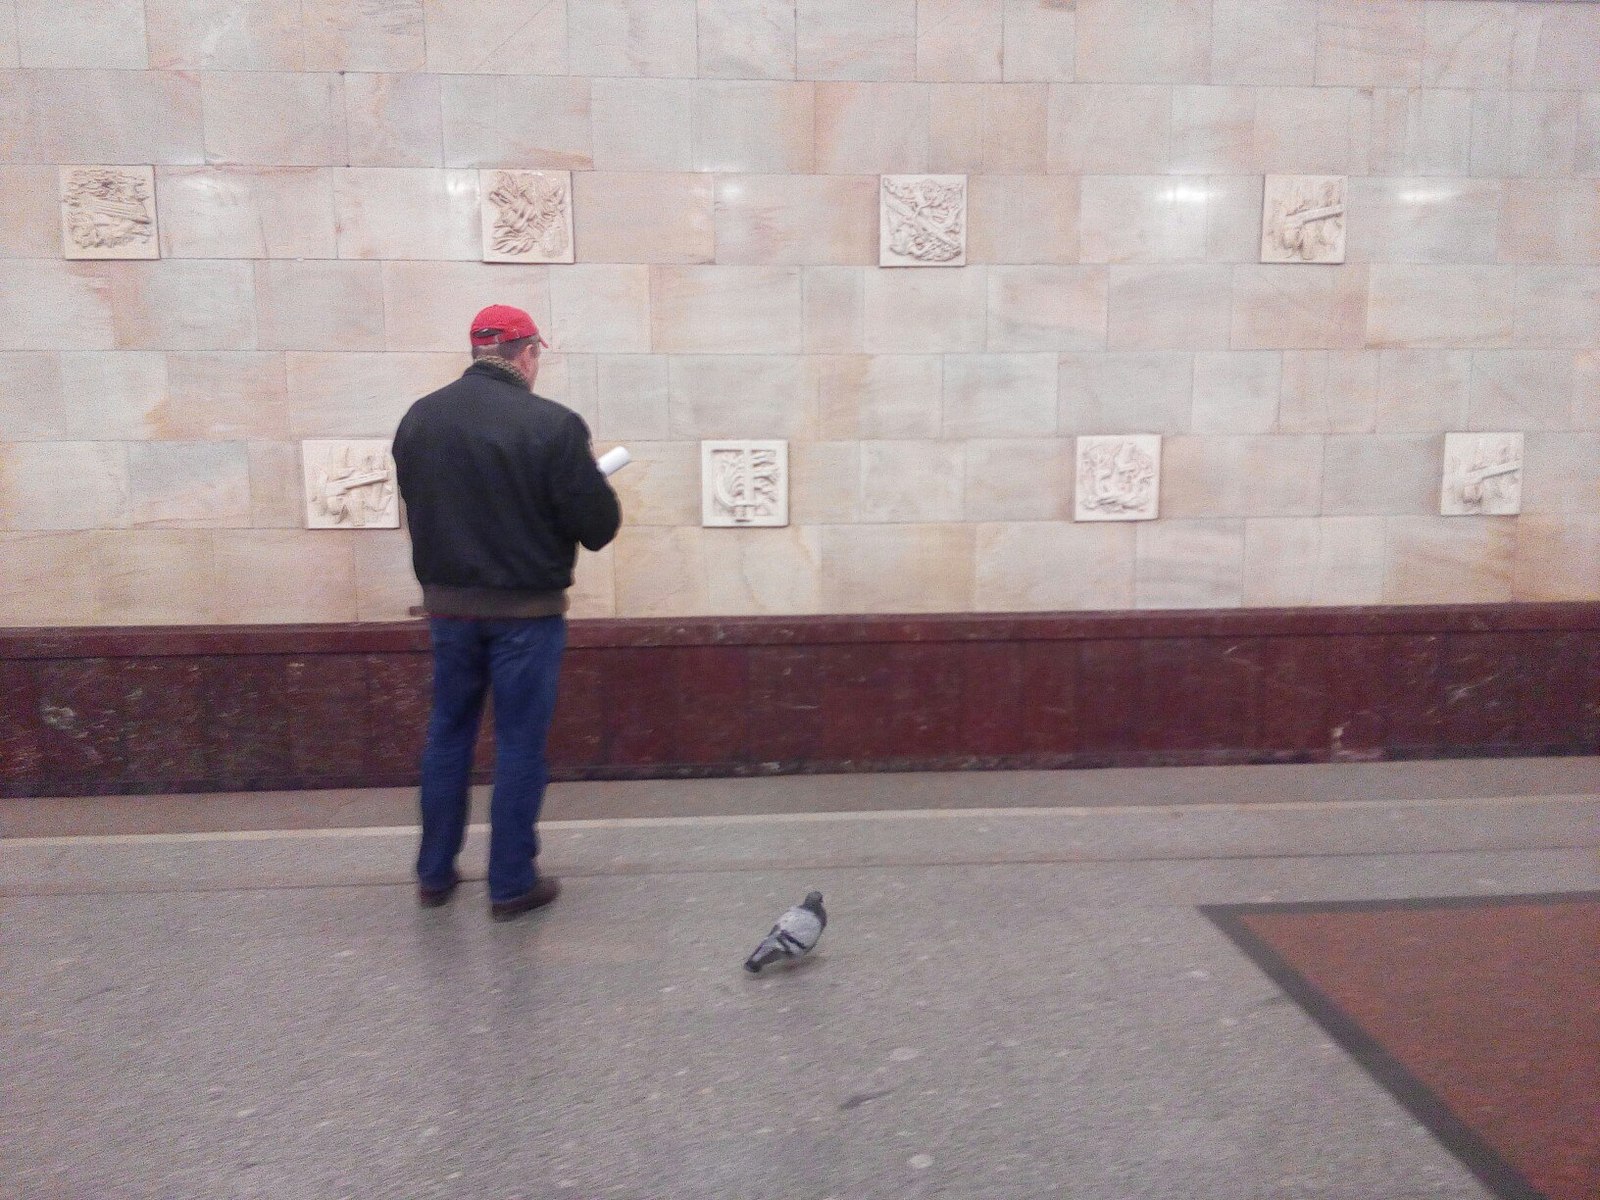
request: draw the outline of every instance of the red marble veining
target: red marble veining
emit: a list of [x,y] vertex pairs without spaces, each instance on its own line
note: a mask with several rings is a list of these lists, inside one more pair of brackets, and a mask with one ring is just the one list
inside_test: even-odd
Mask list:
[[1377,1042],[1452,1113],[1550,1200],[1593,1200],[1600,1195],[1600,899],[1582,898],[1569,901],[1375,910],[1251,912],[1239,920]]

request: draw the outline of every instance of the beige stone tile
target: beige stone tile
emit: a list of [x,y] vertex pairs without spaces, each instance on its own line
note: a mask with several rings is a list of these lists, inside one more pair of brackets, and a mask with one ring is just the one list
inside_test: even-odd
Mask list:
[[146,441],[130,443],[127,448],[131,524],[135,527],[176,528],[245,528],[251,524],[251,501],[248,453],[245,443],[215,441],[195,442]]
[[1077,41],[1076,74],[1079,80],[1121,82],[1204,82],[1209,76],[1211,48],[1211,5],[1209,0],[1078,0],[1076,14]]
[[1471,174],[1482,176],[1564,176],[1573,173],[1577,163],[1580,116],[1584,99],[1574,93],[1479,91],[1472,94]]
[[590,170],[593,166],[591,82],[587,78],[453,75],[440,79],[444,162],[447,167]]
[[1301,606],[1314,603],[1320,540],[1320,521],[1313,517],[1267,517],[1245,520],[1243,603],[1247,606]]
[[363,531],[353,542],[353,573],[356,595],[357,620],[363,622],[408,620],[411,616],[411,609],[422,604],[422,594],[412,569],[410,540],[405,529]]
[[594,166],[601,171],[688,171],[694,169],[694,98],[698,84],[689,80],[630,78],[598,78],[593,81],[592,109]]
[[344,84],[348,128],[350,165],[361,167],[436,167],[442,165],[443,145],[441,88],[438,76],[410,73],[352,73],[345,75]]
[[1341,87],[1263,87],[1258,94],[1255,130],[1256,153],[1263,170],[1270,168],[1273,173],[1344,174],[1352,167],[1351,127],[1354,90]]
[[696,8],[694,0],[567,0],[568,53],[571,72],[577,75],[694,77],[697,70],[696,33]]
[[1516,273],[1514,268],[1491,266],[1376,264],[1371,267],[1367,319],[1366,345],[1377,347],[1493,347],[1511,344]]
[[1214,172],[1245,172],[1257,170],[1261,164],[1255,133],[1258,89],[1250,87],[1181,86],[1173,88],[1170,171],[1187,174]]
[[[1522,513],[1577,513],[1600,516],[1600,433],[1534,432],[1525,436],[1522,479]],[[1595,575],[1594,584],[1600,588],[1600,575]]]
[[1231,268],[1220,265],[1119,265],[1110,267],[1110,292],[1108,342],[1110,349],[1223,349],[1229,345]]
[[20,65],[25,68],[54,68],[143,70],[149,65],[146,47],[145,7],[142,0],[13,0]]
[[986,349],[1005,352],[1054,350],[1071,351],[1103,349],[1106,341],[1108,278],[1105,268],[1093,266],[996,266],[990,268]]
[[205,149],[207,163],[282,166],[343,165],[349,158],[342,85],[338,75],[249,71],[245,72],[207,72],[203,78]]
[[93,592],[94,622],[103,626],[208,624],[228,619],[228,614],[217,612],[213,535],[203,530],[133,530],[93,534],[91,554],[96,576]]
[[0,258],[57,258],[61,253],[58,169],[52,166],[0,166],[0,211],[6,212],[6,220],[0,223]]
[[701,171],[804,174],[811,171],[815,152],[815,85],[806,82],[749,81],[701,81],[693,90],[694,169]]
[[679,617],[706,613],[709,602],[706,573],[707,533],[699,528],[623,527],[614,544],[616,610],[618,617]]
[[804,79],[835,80],[903,80],[915,78],[916,63],[917,0],[796,0],[797,77]]
[[[568,7],[560,1],[532,7],[532,12],[520,12],[507,29],[505,6],[497,0],[423,0],[427,70],[448,73],[494,73],[560,76],[568,74]],[[485,37],[487,29],[497,29],[499,36]]]
[[534,384],[537,394],[553,400],[576,412],[592,430],[598,418],[598,402],[596,356],[588,354],[572,354],[547,351],[542,355]]
[[1593,51],[1600,42],[1600,12],[1587,5],[1563,5],[1555,8],[1537,10],[1539,19],[1536,52],[1530,82],[1534,88],[1600,90],[1600,56]]
[[384,353],[313,353],[289,352],[286,357],[290,436],[295,439],[338,437],[367,438],[390,437],[410,404],[459,377],[465,366],[465,357],[458,354]]
[[258,337],[256,342],[262,350],[380,350],[385,349],[383,265],[375,262],[303,261],[263,261],[254,263]]
[[385,349],[401,351],[432,351],[469,353],[468,329],[477,312],[493,303],[509,304],[528,312],[547,340],[559,346],[552,320],[550,271],[593,272],[593,268],[466,262],[389,261],[382,264],[382,279]]
[[1365,266],[1319,266],[1314,269],[1300,265],[1248,264],[1234,268],[1231,345],[1236,349],[1344,349],[1362,346],[1367,316],[1367,274]]
[[1383,86],[1415,87],[1421,82],[1424,53],[1424,6],[1407,0],[1322,0],[1319,12],[1316,64],[1316,83],[1324,85]]
[[16,69],[19,65],[18,31],[16,27],[15,12],[16,0],[3,0],[0,4],[0,69]]
[[975,439],[964,442],[965,456],[964,519],[968,521],[1072,521],[1075,441],[1069,438],[1029,438],[1025,439]]
[[1162,446],[1161,517],[1248,517],[1314,515],[1320,510],[1323,462],[1323,437],[1316,435],[1268,435],[1260,436],[1179,436],[1165,439]]
[[1349,201],[1352,211],[1361,213],[1361,219],[1348,224],[1347,257],[1350,262],[1419,263],[1487,263],[1495,258],[1496,232],[1500,220],[1501,182],[1456,178],[1402,177],[1398,178],[1354,178],[1349,181]]
[[587,262],[622,263],[709,263],[715,258],[714,179],[704,174],[611,173],[585,172],[574,176],[575,239],[579,258]]
[[104,266],[39,260],[0,260],[0,350],[52,350],[62,348],[62,329],[72,330],[71,343],[81,349],[109,349],[114,345],[111,297]]
[[[148,396],[149,413],[140,417],[140,424],[154,427],[147,433],[134,433],[129,436],[151,436],[182,441],[274,438],[288,440],[287,378],[283,354],[262,352],[188,352],[166,355],[162,393]],[[118,360],[132,356],[120,352]]]
[[878,257],[877,176],[725,175],[716,180],[716,256],[720,264],[851,264],[875,267]]
[[426,64],[424,0],[385,0],[380,4],[353,4],[346,0],[301,0],[305,42],[305,68],[310,71],[382,71],[386,72],[421,71]]
[[1519,24],[1516,11],[1510,4],[1449,3],[1424,6],[1424,51],[1421,82],[1430,87],[1502,88],[1510,85]]
[[865,522],[886,523],[959,521],[962,517],[964,453],[960,442],[914,441],[864,441],[861,447],[861,481],[860,517]]
[[861,613],[966,612],[973,608],[975,528],[967,525],[879,525],[827,526],[822,529],[822,603],[824,611]]
[[252,441],[247,444],[251,490],[251,525],[255,528],[300,529],[305,519],[304,483],[298,444],[279,441]]
[[1253,263],[1259,260],[1263,191],[1263,179],[1259,176],[1213,176],[1204,179],[1206,220],[1206,259],[1212,262]]
[[1001,78],[1004,13],[1004,0],[919,0],[916,13],[917,78],[930,81],[997,80]]
[[[1600,268],[1563,266],[1557,267],[1538,266],[1518,269],[1516,277],[1514,344],[1521,348],[1568,347],[1576,349],[1591,349],[1600,344]],[[1487,271],[1504,272],[1510,268],[1483,268]]]
[[1284,433],[1361,433],[1376,430],[1381,351],[1329,351],[1284,351],[1277,428]]
[[14,531],[112,528],[126,526],[130,517],[127,447],[123,442],[75,441],[23,442],[0,446],[0,527]]
[[1171,88],[1151,85],[1078,83],[1052,85],[1049,92],[1048,133],[1048,170],[1056,174],[1132,174],[1161,172],[1167,169],[1171,115]]
[[175,167],[158,169],[157,185],[162,253],[165,258],[251,258],[316,259],[337,257],[337,241],[332,171],[315,168],[237,168]]
[[0,575],[0,626],[18,627],[95,625],[96,621],[96,597],[101,577],[95,544],[102,535],[90,532],[25,532],[21,533],[0,533],[0,553],[7,567]]
[[1244,544],[1244,522],[1237,519],[1140,522],[1136,534],[1135,606],[1144,609],[1239,607],[1242,603]]
[[1024,83],[942,84],[930,87],[929,150],[930,168],[936,172],[1041,174],[1046,170],[1048,154],[1048,85]]
[[1076,32],[1076,5],[1058,0],[1004,0],[1003,63],[1003,78],[1008,81],[1070,82],[1075,78]]
[[256,337],[255,303],[252,264],[244,261],[174,260],[157,262],[101,264],[99,268],[109,280],[116,346],[121,349],[188,350],[254,349]]
[[1386,433],[1440,433],[1463,428],[1467,413],[1468,384],[1471,375],[1473,354],[1467,351],[1390,349],[1379,352],[1380,364],[1376,394],[1376,431]]
[[1182,176],[1086,176],[1081,180],[1080,243],[1084,262],[1109,263],[1181,261],[1203,261],[1206,250],[1206,188]]
[[[167,356],[159,353],[128,351],[100,352],[68,352],[59,355],[60,407],[54,415],[60,431],[55,435],[69,439],[137,439],[159,435],[161,428],[160,411],[170,388]],[[48,402],[48,392],[39,399]]]
[[796,50],[796,14],[794,0],[699,0],[697,8],[698,28],[698,74],[702,78],[789,79],[795,78]]
[[228,614],[229,623],[281,623],[350,622],[357,618],[354,571],[354,544],[367,534],[345,530],[257,529],[216,536],[214,542],[215,566],[218,582],[216,604],[218,612]]
[[1070,264],[1079,262],[1079,180],[1072,176],[982,174],[969,179],[967,263],[1000,263],[1026,265]]
[[1319,541],[1313,597],[1313,603],[1327,605],[1377,604],[1382,600],[1386,557],[1385,518],[1373,516],[1322,517],[1319,523]]
[[1192,429],[1196,434],[1267,434],[1275,429],[1279,407],[1283,355],[1272,351],[1231,352],[1203,352],[1195,355],[1193,388]]
[[1515,522],[1515,547],[1512,574],[1512,598],[1517,601],[1593,601],[1597,595],[1596,580],[1600,578],[1600,516],[1567,514],[1525,515]]
[[[111,70],[39,70],[30,73],[37,161],[56,163],[199,163],[205,161],[200,80],[199,75],[152,71],[134,72]],[[85,113],[95,114],[95,120],[82,119]]]
[[980,612],[1061,611],[1133,608],[1136,532],[1131,524],[1009,523],[977,526],[975,609]]
[[905,269],[871,271],[864,276],[864,345],[869,354],[979,352],[983,348],[986,317],[986,269],[970,267],[951,271]]
[[1567,351],[1480,351],[1473,354],[1466,428],[1477,430],[1565,430],[1571,428],[1575,388],[1573,355]]
[[794,355],[677,355],[670,359],[670,434],[676,438],[715,439],[724,438],[804,438],[814,435],[817,425],[817,372],[814,362]]
[[1600,430],[1600,350],[1575,354],[1574,368],[1573,428],[1583,430]]
[[1386,603],[1411,604],[1440,603],[1494,603],[1512,600],[1512,572],[1516,547],[1516,521],[1502,518],[1467,519],[1432,516],[1391,517],[1387,523],[1387,556],[1383,598]]
[[1441,435],[1417,434],[1381,434],[1377,435],[1331,435],[1327,438],[1323,472],[1322,514],[1329,515],[1427,514],[1437,511],[1443,441]]
[[580,552],[574,570],[574,585],[568,592],[569,616],[576,619],[613,617],[617,615],[615,568],[615,543],[596,553]]
[[853,441],[807,441],[793,443],[790,448],[790,517],[792,525],[839,524],[858,520],[860,501],[860,443]]
[[801,349],[802,275],[797,267],[744,267],[740,266],[662,267],[651,269],[651,350],[673,353],[799,353]]
[[1059,396],[1058,423],[1060,432],[1082,434],[1143,433],[1186,433],[1190,426],[1194,355],[1175,351],[1150,351],[1146,352],[1070,353],[1060,355],[1058,377]]
[[1456,90],[1426,89],[1417,90],[1379,89],[1363,95],[1352,108],[1352,139],[1352,168],[1388,175],[1449,176],[1469,174],[1471,167],[1472,135],[1472,93]]
[[910,83],[820,83],[815,90],[815,171],[826,174],[871,174],[923,172],[929,169],[930,137],[930,86]]
[[942,435],[953,438],[1053,435],[1056,431],[1058,384],[1057,357],[1049,354],[949,354],[945,359]]
[[556,348],[576,352],[647,352],[650,348],[651,324],[650,268],[642,266],[583,263],[555,268],[550,277],[550,341]]
[[157,69],[178,69],[295,71],[304,68],[304,40],[299,12],[289,10],[275,0],[233,0],[225,5],[212,0],[145,0],[150,67]]
[[70,428],[78,423],[77,414],[65,401],[60,357],[57,353],[41,351],[0,351],[0,443],[28,441],[51,441],[75,436]]
[[656,526],[699,526],[701,518],[701,449],[698,441],[639,441],[629,446],[633,458],[627,468],[615,476],[613,482],[623,509],[625,525],[629,527]]
[[[11,163],[37,164],[41,161],[39,103],[34,73],[11,69],[0,71],[0,161]],[[0,40],[5,36],[6,23],[0,20]],[[11,47],[12,65],[14,69],[15,47],[14,40]]]
[[1591,176],[1600,175],[1600,91],[1583,96],[1580,106],[1574,153],[1574,172],[1580,175]]
[[1505,181],[1503,203],[1500,213],[1498,260],[1504,262],[1559,264],[1600,263],[1600,180],[1511,180]]
[[597,443],[610,440],[623,442],[664,439],[668,436],[669,414],[669,384],[668,361],[665,356],[640,354],[602,354],[596,358],[598,414],[595,429]]
[[853,267],[820,266],[805,268],[803,288],[803,338],[807,353],[853,353],[863,351],[864,289],[863,271]]
[[821,530],[791,526],[787,528],[722,530],[706,536],[707,612],[714,613],[761,615],[809,614],[818,612],[821,586]]
[[335,173],[334,198],[338,222],[339,257],[346,258],[478,260],[482,252],[482,233],[477,172],[462,170],[432,170],[405,168],[355,168]]
[[1221,84],[1310,85],[1314,82],[1317,35],[1317,0],[1213,0],[1212,81]]
[[937,438],[940,432],[943,362],[938,355],[844,355],[819,357],[819,436],[830,439],[879,438]]

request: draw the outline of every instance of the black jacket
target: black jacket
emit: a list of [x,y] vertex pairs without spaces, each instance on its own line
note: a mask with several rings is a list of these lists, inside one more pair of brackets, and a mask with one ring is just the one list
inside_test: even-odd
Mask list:
[[487,360],[479,360],[455,382],[415,402],[401,421],[392,446],[399,487],[407,509],[416,577],[426,587],[558,592],[572,585],[577,543],[597,551],[614,539],[621,521],[617,497],[594,461],[588,428],[576,412],[530,392],[513,374]]

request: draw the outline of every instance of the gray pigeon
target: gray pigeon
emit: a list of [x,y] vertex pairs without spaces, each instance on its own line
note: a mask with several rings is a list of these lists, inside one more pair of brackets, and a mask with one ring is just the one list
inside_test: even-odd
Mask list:
[[764,966],[781,959],[799,959],[808,953],[818,942],[827,922],[827,917],[823,907],[821,891],[811,891],[801,904],[790,908],[784,913],[744,964],[745,970],[758,974]]

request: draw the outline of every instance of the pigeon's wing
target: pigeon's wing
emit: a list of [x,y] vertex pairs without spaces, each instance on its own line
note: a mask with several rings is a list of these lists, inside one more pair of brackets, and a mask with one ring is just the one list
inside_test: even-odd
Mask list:
[[817,942],[822,932],[823,923],[811,910],[798,906],[789,910],[781,917],[775,930],[780,935],[797,945],[801,952],[809,951]]

